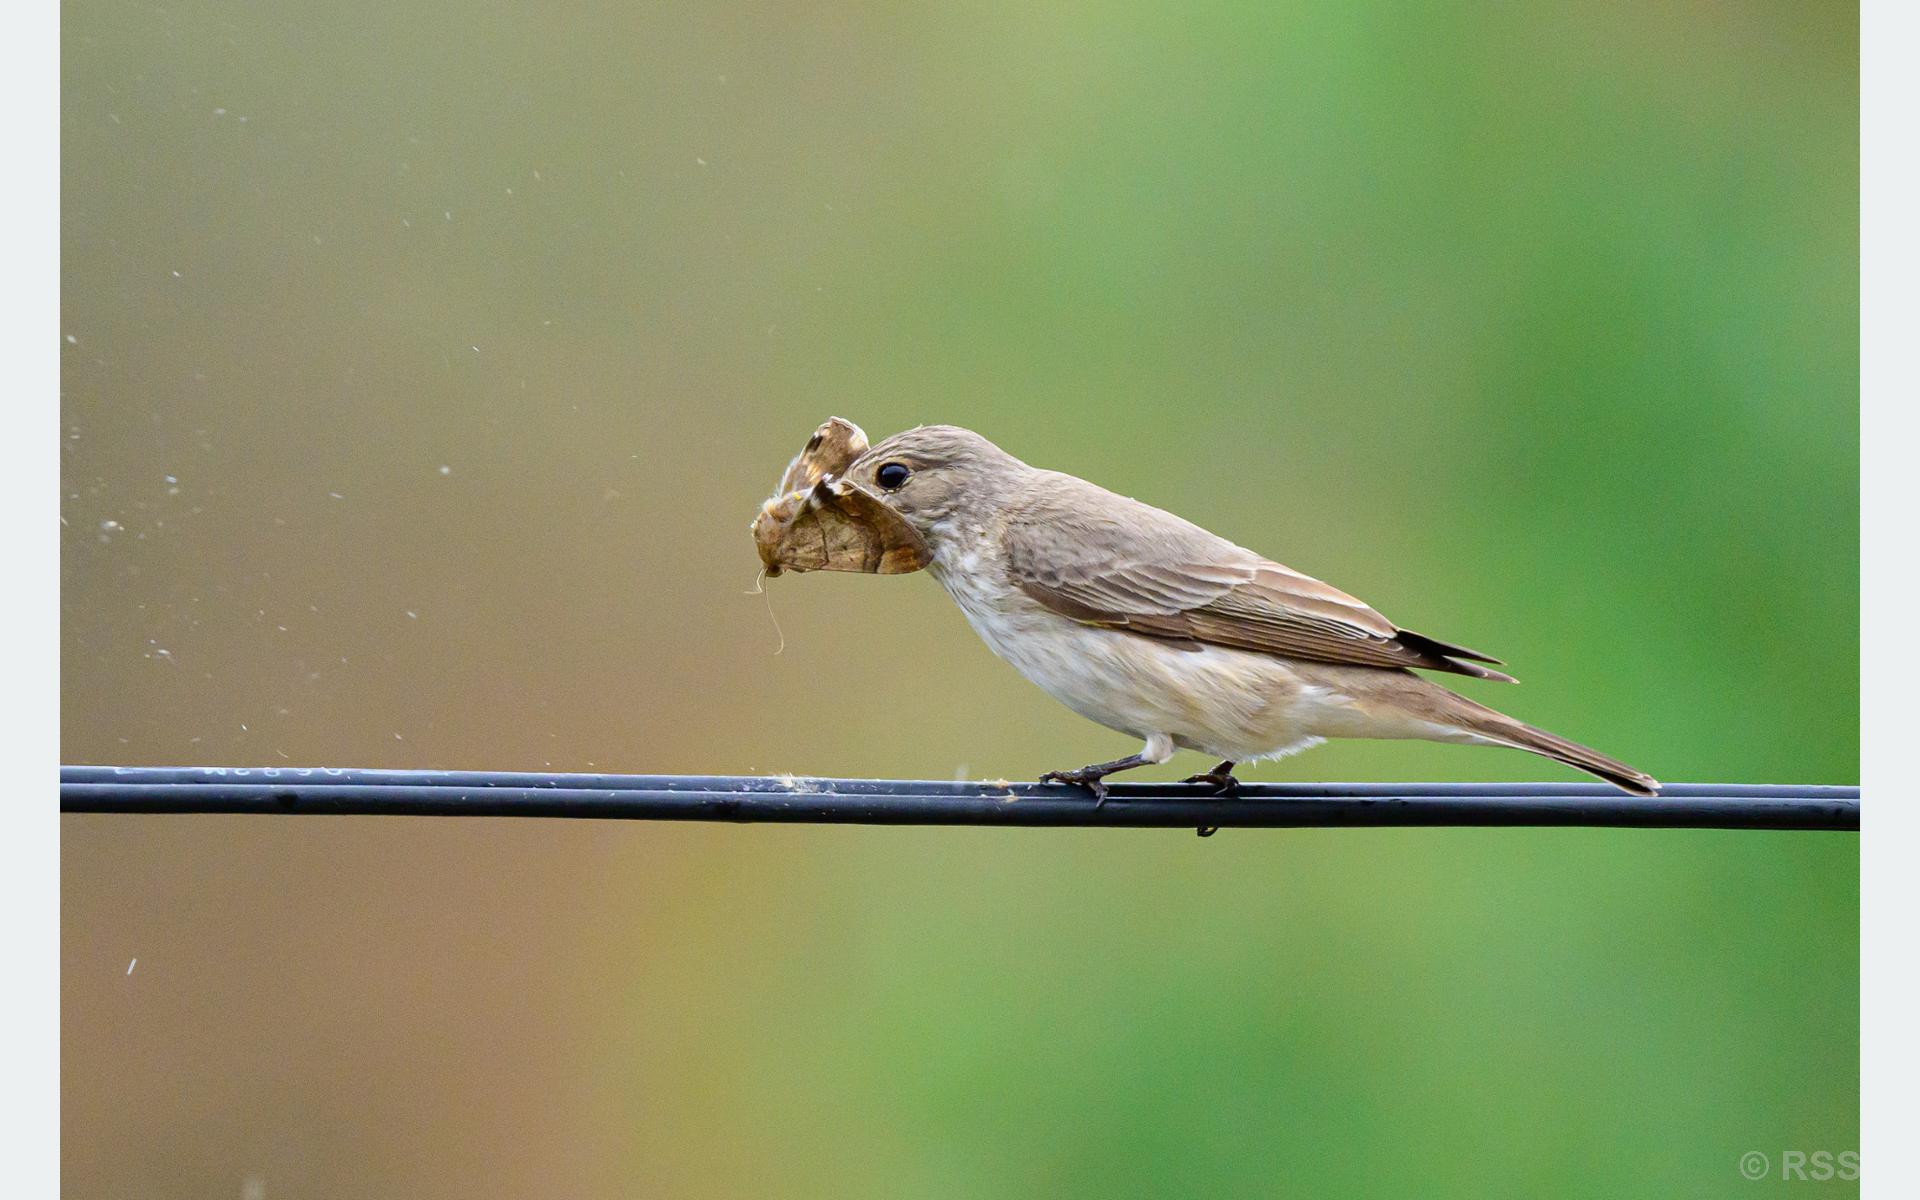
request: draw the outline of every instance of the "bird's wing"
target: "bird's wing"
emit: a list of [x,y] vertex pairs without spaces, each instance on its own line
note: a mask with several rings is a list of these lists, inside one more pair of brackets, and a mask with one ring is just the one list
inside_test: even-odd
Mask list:
[[1248,551],[1162,510],[1104,491],[1071,476],[1050,475],[1010,508],[1002,532],[1010,581],[1039,604],[1074,620],[1192,646],[1211,645],[1328,663],[1435,670],[1511,682],[1511,677],[1479,665],[1498,659],[1405,630],[1344,591]]

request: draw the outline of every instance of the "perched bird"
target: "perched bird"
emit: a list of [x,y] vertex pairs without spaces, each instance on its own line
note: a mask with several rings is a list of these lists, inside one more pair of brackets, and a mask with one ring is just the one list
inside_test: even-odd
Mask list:
[[970,430],[940,425],[913,428],[869,448],[858,427],[836,418],[818,432],[782,482],[799,490],[768,502],[756,531],[770,570],[778,572],[785,533],[796,569],[931,571],[988,646],[1049,695],[1086,718],[1144,741],[1139,753],[1041,777],[1083,787],[1104,800],[1106,777],[1192,749],[1221,760],[1210,771],[1188,778],[1230,792],[1238,763],[1285,756],[1332,738],[1407,738],[1523,749],[1581,769],[1634,794],[1656,795],[1657,781],[1642,771],[1470,700],[1412,672],[1422,670],[1512,682],[1486,654],[1403,629],[1352,596],[1208,532],[1178,516],[1064,473],[1032,467]]

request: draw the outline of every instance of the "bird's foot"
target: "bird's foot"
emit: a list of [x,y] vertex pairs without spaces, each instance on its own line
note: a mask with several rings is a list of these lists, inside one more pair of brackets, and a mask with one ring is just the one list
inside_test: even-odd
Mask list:
[[1229,795],[1236,791],[1240,782],[1236,777],[1230,774],[1208,772],[1187,777],[1182,782],[1192,784],[1206,784],[1212,786],[1218,795]]
[[1240,781],[1233,775],[1234,761],[1224,761],[1210,771],[1187,777],[1183,782],[1193,784],[1206,784],[1213,787],[1216,795],[1229,795],[1237,791]]
[[1096,798],[1096,808],[1103,806],[1107,799],[1108,792],[1103,780],[1107,776],[1149,764],[1150,760],[1138,754],[1119,759],[1090,765],[1070,770],[1049,771],[1039,778],[1042,783],[1056,782],[1082,787]]
[[1060,783],[1081,787],[1091,793],[1096,801],[1096,807],[1104,806],[1109,792],[1103,781],[1104,773],[1089,767],[1070,770],[1054,770],[1042,774],[1038,780],[1042,783]]

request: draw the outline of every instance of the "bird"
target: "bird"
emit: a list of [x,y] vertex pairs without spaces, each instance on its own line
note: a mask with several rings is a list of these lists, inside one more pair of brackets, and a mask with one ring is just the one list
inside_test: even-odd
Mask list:
[[[1636,795],[1657,796],[1659,783],[1645,772],[1460,695],[1416,671],[1515,683],[1488,654],[1406,629],[1342,590],[1234,543],[1172,513],[1066,473],[1031,466],[974,431],[950,425],[922,425],[869,446],[859,427],[836,417],[817,432],[781,482],[798,488],[780,509],[770,499],[755,530],[771,573],[779,570],[778,527],[799,512],[826,521],[831,537],[809,524],[792,561],[798,568],[895,573],[926,568],[989,648],[1047,694],[1084,718],[1142,741],[1134,755],[1043,774],[1040,781],[1076,785],[1104,804],[1107,777],[1197,750],[1218,762],[1185,780],[1224,795],[1236,789],[1240,764],[1278,759],[1337,738],[1415,739],[1525,750],[1576,768]],[[841,544],[863,538],[868,545],[846,561]]]

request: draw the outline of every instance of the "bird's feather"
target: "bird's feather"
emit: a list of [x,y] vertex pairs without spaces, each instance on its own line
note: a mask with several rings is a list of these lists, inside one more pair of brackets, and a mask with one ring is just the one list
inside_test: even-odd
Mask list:
[[[1499,662],[1484,654],[1404,630],[1367,605],[1335,587],[1253,553],[1163,510],[1109,492],[1074,477],[1046,471],[1008,511],[1002,533],[1010,581],[1038,603],[1075,620],[1187,645],[1210,645],[1328,663],[1434,670],[1510,682],[1512,677],[1477,664]],[[1087,503],[1089,491],[1104,493],[1100,503]]]

